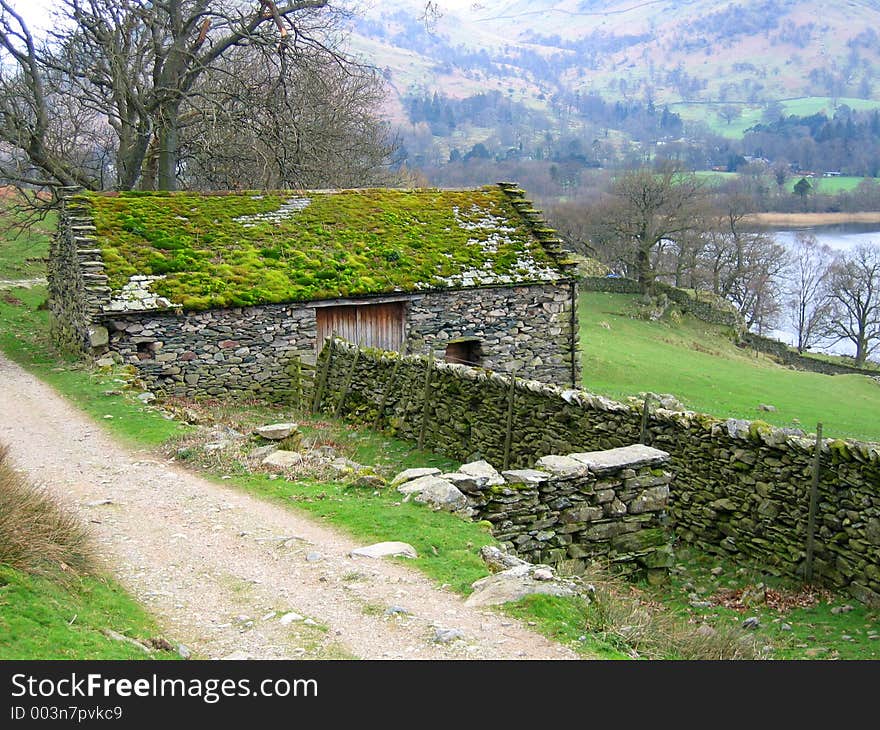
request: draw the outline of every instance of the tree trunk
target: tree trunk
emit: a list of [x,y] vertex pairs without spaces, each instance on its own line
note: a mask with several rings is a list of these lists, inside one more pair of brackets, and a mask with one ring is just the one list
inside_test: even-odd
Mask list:
[[649,251],[640,247],[636,254],[637,279],[639,284],[639,289],[642,294],[650,293],[653,288],[653,272],[650,261]]
[[176,171],[178,156],[178,128],[179,108],[175,105],[163,111],[162,123],[159,133],[158,167],[157,176],[157,190],[172,191],[177,188]]

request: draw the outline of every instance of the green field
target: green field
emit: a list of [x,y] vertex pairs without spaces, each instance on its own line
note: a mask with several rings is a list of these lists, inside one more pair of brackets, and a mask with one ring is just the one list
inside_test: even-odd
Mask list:
[[[691,409],[721,417],[759,419],[781,427],[798,425],[808,431],[813,431],[817,422],[822,422],[826,436],[880,441],[880,384],[868,377],[855,375],[832,376],[789,370],[754,352],[737,348],[727,330],[687,317],[676,323],[649,321],[637,318],[637,296],[584,292],[580,302],[581,342],[583,354],[583,383],[587,390],[620,399],[646,391],[674,394]],[[757,409],[760,404],[773,405],[778,411],[767,412]]]
[[7,203],[0,201],[0,280],[25,279],[45,276],[45,264],[43,260],[48,253],[49,241],[55,226],[55,218],[54,214],[35,224],[30,232],[20,235],[8,228],[14,218],[20,218],[11,212]]

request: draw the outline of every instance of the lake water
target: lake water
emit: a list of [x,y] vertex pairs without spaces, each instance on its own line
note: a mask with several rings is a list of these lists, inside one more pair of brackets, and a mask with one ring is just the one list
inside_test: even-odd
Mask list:
[[[793,245],[798,232],[812,233],[820,245],[828,245],[832,250],[846,252],[864,243],[880,248],[880,227],[876,224],[861,224],[853,223],[824,226],[807,227],[794,229],[776,230],[772,232],[776,240],[787,247]],[[767,335],[791,344],[796,344],[796,335],[787,323],[780,321],[780,329],[769,331]],[[817,351],[853,356],[855,352],[854,346],[848,342],[842,342],[826,347],[817,346],[813,349]]]

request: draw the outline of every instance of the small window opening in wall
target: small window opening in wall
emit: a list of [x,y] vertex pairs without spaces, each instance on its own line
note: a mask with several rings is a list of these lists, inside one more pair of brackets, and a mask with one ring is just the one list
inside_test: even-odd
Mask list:
[[156,342],[140,342],[136,344],[137,350],[137,358],[140,360],[154,359],[156,348]]
[[455,363],[473,366],[479,365],[482,357],[481,346],[481,342],[477,339],[467,339],[449,342],[446,347],[445,354],[445,361],[449,363]]

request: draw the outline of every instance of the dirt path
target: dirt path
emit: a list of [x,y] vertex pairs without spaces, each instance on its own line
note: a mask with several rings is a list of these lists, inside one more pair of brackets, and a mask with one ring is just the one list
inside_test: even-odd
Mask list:
[[35,286],[47,285],[47,280],[44,278],[35,278],[33,279],[26,279],[8,280],[0,279],[0,290],[19,288],[29,289]]
[[[38,482],[74,505],[93,528],[102,556],[122,583],[157,617],[165,632],[204,658],[274,658],[335,657],[439,659],[577,658],[572,652],[535,634],[513,620],[490,611],[465,607],[460,596],[438,586],[413,568],[392,561],[349,557],[348,552],[359,545],[349,538],[287,510],[202,479],[148,453],[127,452],[47,386],[0,355],[0,441],[9,445],[13,461]],[[437,629],[456,629],[462,637],[444,643],[436,640]]]

